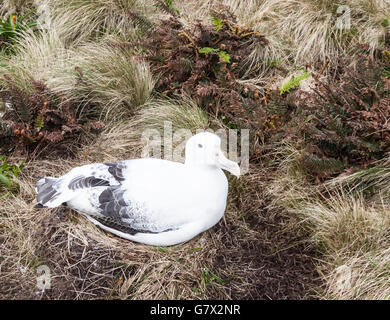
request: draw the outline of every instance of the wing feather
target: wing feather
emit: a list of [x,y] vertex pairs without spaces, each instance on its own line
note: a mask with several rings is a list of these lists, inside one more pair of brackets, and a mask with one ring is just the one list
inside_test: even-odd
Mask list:
[[148,214],[148,209],[145,207],[137,205],[125,198],[125,191],[121,185],[117,185],[115,186],[111,186],[105,189],[99,196],[99,205],[100,215],[94,215],[93,218],[105,226],[133,235],[137,233],[159,233],[175,230],[177,229],[167,225],[162,226],[156,223],[150,214]]

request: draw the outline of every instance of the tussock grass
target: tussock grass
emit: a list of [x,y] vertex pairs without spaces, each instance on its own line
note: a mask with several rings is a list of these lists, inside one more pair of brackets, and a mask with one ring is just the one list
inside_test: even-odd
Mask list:
[[389,255],[390,207],[385,204],[368,203],[363,197],[345,194],[341,192],[321,201],[308,200],[295,212],[304,217],[311,234],[312,239],[323,252],[326,262],[322,267],[322,272],[326,281],[326,287],[324,293],[324,298],[341,299],[389,299],[390,287],[387,281],[388,277]]
[[[323,290],[318,290],[317,296],[328,299],[388,299],[390,287],[386,280],[389,257],[390,208],[384,198],[387,194],[388,175],[387,171],[388,161],[384,160],[375,167],[331,180],[323,185],[313,186],[299,161],[301,152],[288,146],[281,149],[284,159],[279,166],[277,177],[268,189],[275,199],[274,206],[280,206],[288,210],[291,219],[289,228],[300,226],[300,232],[308,237],[310,242],[316,246],[322,257],[317,263],[317,268],[325,282]],[[376,188],[376,192],[364,192],[371,188]]]
[[[191,100],[183,101],[170,99],[172,100],[157,100],[153,101],[143,108],[134,119],[133,127],[137,128],[138,133],[142,133],[143,131],[156,129],[162,135],[167,125],[171,127],[173,131],[181,129],[188,129],[194,133],[199,129],[205,129],[211,125],[212,119]],[[214,122],[219,126],[223,126],[216,120]]]
[[347,6],[350,10],[350,28],[338,29],[337,26],[343,20],[342,15],[345,11],[341,10],[340,6],[340,2],[331,0],[313,1],[308,0],[304,1],[285,1],[279,4],[274,0],[271,7],[278,10],[279,17],[283,17],[279,26],[275,29],[281,34],[285,34],[290,36],[292,41],[292,47],[296,46],[297,50],[293,54],[296,61],[304,59],[309,60],[314,60],[318,59],[323,61],[328,57],[333,59],[333,57],[346,56],[352,59],[354,51],[359,44],[367,43],[372,53],[374,49],[383,44],[386,31],[382,24],[388,13],[390,8],[390,4],[385,1],[367,1],[355,0],[345,1],[341,4]]
[[273,205],[280,206],[287,208],[293,208],[308,196],[317,192],[317,188],[310,187],[310,181],[305,169],[301,162],[303,151],[296,149],[292,144],[286,143],[277,147],[273,155],[278,159],[274,166],[276,168],[275,179],[267,187],[266,193],[274,198]]
[[[41,81],[47,83],[51,76],[51,71],[57,64],[61,64],[65,59],[66,52],[63,41],[59,38],[55,28],[42,33],[35,33],[30,30],[26,31],[24,35],[20,37],[15,48],[15,54],[4,59],[0,65],[0,72],[8,77],[13,83],[17,87],[28,92],[31,90],[31,80]],[[0,81],[0,86],[5,87],[4,83],[5,79],[1,76]]]
[[313,235],[313,240],[325,249],[328,255],[334,257],[339,257],[344,254],[349,255],[353,252],[369,252],[378,247],[378,244],[386,240],[390,225],[389,207],[383,206],[368,205],[362,197],[349,195],[339,192],[325,199],[311,200],[302,203],[302,207],[297,210],[297,213],[305,216],[307,220],[307,226],[310,228]]
[[343,299],[354,300],[358,299],[381,300],[388,300],[390,296],[388,280],[389,261],[390,253],[388,247],[388,242],[386,242],[386,246],[363,255],[353,256],[344,260],[344,264],[338,267],[330,274],[328,280],[329,286],[325,297],[331,299]]
[[390,193],[390,158],[388,156],[377,162],[376,165],[366,169],[360,170],[351,174],[346,174],[332,179],[326,183],[329,188],[341,187],[352,192],[362,192],[374,197],[378,201],[378,199],[388,200]]
[[150,2],[142,0],[85,0],[81,1],[77,0],[64,1],[58,0],[39,0],[41,10],[44,11],[50,20],[50,28],[54,27],[59,30],[59,34],[68,42],[74,44],[79,44],[91,38],[101,37],[104,33],[117,32],[124,34],[132,29],[133,25],[131,19],[128,14],[128,11],[143,14],[151,11],[152,6]]
[[[179,143],[183,143],[183,139],[188,138],[186,134],[188,130],[194,134],[199,130],[205,129],[212,127],[218,129],[224,126],[216,120],[211,119],[199,108],[191,101],[158,99],[150,101],[137,111],[134,116],[129,119],[118,122],[112,122],[102,134],[96,144],[86,148],[88,154],[103,154],[109,156],[111,161],[116,157],[124,157],[159,156],[164,157],[164,129],[167,133],[171,129],[173,142],[172,148],[176,147]],[[157,148],[160,153],[153,154],[153,148]],[[175,139],[175,134],[179,134],[178,139]],[[150,150],[150,152],[145,153],[145,150]],[[115,140],[115,144],[111,143]],[[180,130],[187,130],[184,132]]]
[[[4,59],[4,64],[0,66],[0,71],[10,79],[15,87],[28,92],[32,91],[31,80],[40,81],[46,84],[49,88],[73,101],[77,101],[82,105],[87,105],[91,110],[84,110],[85,113],[90,112],[102,114],[103,118],[115,114],[118,119],[125,113],[132,113],[139,106],[143,104],[150,98],[154,83],[152,76],[146,63],[141,60],[136,60],[131,52],[125,49],[111,46],[105,43],[91,43],[75,48],[67,48],[63,40],[58,34],[56,29],[50,29],[39,33],[29,31],[22,37],[16,47],[16,54]],[[0,86],[6,87],[6,78],[0,78]]]
[[[270,43],[268,51],[259,53],[256,48],[251,56],[252,64],[256,64],[258,58],[266,56],[271,62],[282,58],[285,63],[292,59],[296,63],[301,64],[314,61],[324,62],[326,58],[332,59],[341,56],[353,61],[354,54],[361,44],[368,43],[371,54],[377,48],[384,44],[385,37],[387,30],[384,24],[390,10],[390,3],[386,1],[347,0],[342,2],[333,0],[323,0],[319,1],[311,0],[296,1],[292,0],[283,1],[271,0],[253,1],[255,0],[239,1],[226,0],[222,1],[210,1],[200,3],[192,1],[178,4],[179,8],[192,18],[201,16],[205,19],[209,19],[209,10],[219,3],[229,6],[237,17],[238,25],[252,28],[266,36]],[[341,17],[344,12],[340,5],[348,6],[350,9],[351,25],[350,29],[337,29],[338,21],[344,21]]]
[[62,93],[72,99],[91,106],[95,106],[99,109],[103,111],[105,117],[115,117],[119,118],[125,113],[133,113],[140,106],[147,102],[151,95],[154,84],[154,80],[150,72],[149,67],[144,61],[135,58],[129,50],[111,46],[105,43],[90,43],[67,51],[71,57],[64,61],[63,65],[58,65],[58,69],[53,69],[53,75],[49,81],[49,86],[56,91]]

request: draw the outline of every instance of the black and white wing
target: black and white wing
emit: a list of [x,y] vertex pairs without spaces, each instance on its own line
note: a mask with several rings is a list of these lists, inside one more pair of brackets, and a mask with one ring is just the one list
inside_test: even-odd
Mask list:
[[126,191],[123,186],[120,185],[116,186],[110,186],[100,193],[98,200],[98,213],[88,216],[105,226],[122,232],[127,234],[134,235],[138,233],[160,233],[175,230],[175,228],[169,225],[159,222],[155,219],[156,215],[144,204],[137,203],[126,197]]
[[83,214],[92,222],[113,233],[119,232],[131,237],[138,234],[154,235],[178,230],[190,220],[187,216],[182,215],[181,202],[186,203],[193,201],[183,196],[186,190],[177,186],[174,181],[183,179],[179,169],[183,165],[156,159],[136,159],[115,162],[91,164],[74,168],[66,174],[58,178],[46,177],[39,180],[37,184],[37,208],[65,205]]
[[68,202],[82,193],[88,192],[92,190],[101,190],[101,187],[106,187],[119,185],[125,180],[124,173],[127,167],[126,161],[121,161],[117,162],[92,164],[74,168],[66,174],[58,178],[46,177],[42,178],[38,181],[36,186],[37,198],[37,208],[44,207],[56,207]]

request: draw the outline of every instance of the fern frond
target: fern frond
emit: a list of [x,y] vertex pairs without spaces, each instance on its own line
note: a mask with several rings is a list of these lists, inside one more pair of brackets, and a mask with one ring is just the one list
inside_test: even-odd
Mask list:
[[34,120],[34,128],[39,130],[43,128],[44,126],[44,118],[42,114],[39,114]]
[[179,16],[180,15],[179,11],[175,5],[173,4],[173,0],[156,0],[155,6],[167,14],[171,15],[175,17]]
[[129,18],[130,18],[134,25],[144,32],[151,30],[153,27],[153,23],[146,17],[138,13],[128,10],[127,9],[126,13]]
[[292,77],[289,81],[285,82],[280,89],[280,93],[282,94],[284,93],[288,93],[293,89],[299,87],[301,81],[306,79],[310,76],[310,72],[306,72],[296,77]]
[[306,154],[303,159],[304,166],[312,172],[317,172],[315,173],[321,174],[321,172],[327,173],[332,172],[338,172],[344,168],[343,164],[340,160],[332,158],[321,158],[312,154]]

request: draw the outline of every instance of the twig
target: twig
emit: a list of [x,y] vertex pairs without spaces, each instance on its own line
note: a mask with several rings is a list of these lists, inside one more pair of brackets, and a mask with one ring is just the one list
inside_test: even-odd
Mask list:
[[326,69],[330,62],[330,59],[327,58],[325,63],[319,74],[314,77],[318,80],[322,75]]
[[260,39],[261,35],[259,32],[253,31],[251,32],[249,32],[241,35],[242,39],[244,37],[250,36],[248,35],[253,35],[253,34],[258,36]]
[[183,36],[187,38],[191,43],[195,51],[196,57],[198,60],[198,47],[195,42],[187,33],[183,31],[184,32],[179,33],[178,36]]
[[195,46],[193,47],[197,47],[194,40],[184,31],[180,33],[179,32],[178,36],[184,36]]
[[225,23],[234,35],[235,31],[234,29],[225,18],[223,21],[223,23]]
[[267,87],[266,94],[265,93],[264,97],[261,98],[261,101],[264,101],[265,105],[267,102],[267,97],[269,96],[271,89],[271,87],[275,80],[275,76],[274,78],[273,76],[269,83]]

